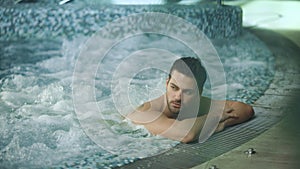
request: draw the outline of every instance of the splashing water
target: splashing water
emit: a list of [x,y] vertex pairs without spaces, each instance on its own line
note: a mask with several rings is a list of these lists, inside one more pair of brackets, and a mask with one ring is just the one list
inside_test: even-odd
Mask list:
[[[108,104],[111,96],[111,89],[106,85],[110,79],[110,75],[118,64],[121,57],[119,53],[129,52],[142,48],[141,44],[151,44],[155,47],[163,46],[179,54],[192,56],[192,52],[185,49],[184,45],[177,43],[165,43],[168,37],[146,36],[141,35],[117,46],[109,55],[106,61],[108,66],[103,72],[99,71],[95,78],[97,91],[96,98],[103,107],[103,120],[98,123],[104,123],[117,135],[126,135],[123,140],[113,140],[109,143],[112,147],[120,141],[128,142],[133,139],[137,141],[128,144],[117,152],[109,152],[97,145],[86,136],[77,119],[74,111],[72,97],[72,76],[75,62],[81,46],[88,38],[82,37],[72,41],[64,40],[34,40],[6,42],[1,42],[0,83],[0,168],[45,168],[50,166],[75,168],[81,166],[104,168],[119,166],[132,162],[136,160],[163,152],[178,144],[178,142],[159,137],[151,136],[144,127],[133,125],[129,122],[123,120],[121,116]],[[232,40],[217,40],[213,42],[221,58],[226,74],[228,94],[227,98],[252,104],[267,88],[273,75],[273,56],[261,41],[249,33],[244,32],[242,36]],[[130,99],[134,105],[138,105],[147,100],[159,96],[164,89],[166,73],[149,69],[138,73],[131,82]],[[205,86],[204,95],[209,95],[209,81]],[[104,132],[102,137],[108,137],[109,133]]]

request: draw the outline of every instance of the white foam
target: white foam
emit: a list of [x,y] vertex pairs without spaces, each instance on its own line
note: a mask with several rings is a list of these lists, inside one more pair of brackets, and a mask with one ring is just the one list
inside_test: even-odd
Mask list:
[[[54,51],[55,56],[32,65],[19,65],[10,69],[11,74],[4,76],[0,83],[0,131],[3,147],[0,151],[1,158],[9,164],[23,165],[46,168],[52,164],[70,160],[80,161],[83,153],[88,156],[100,151],[102,155],[95,157],[101,161],[108,164],[125,158],[134,159],[138,157],[145,157],[159,153],[168,149],[178,143],[164,138],[151,136],[143,127],[134,125],[126,121],[122,121],[123,117],[115,108],[111,96],[111,76],[120,62],[126,54],[139,49],[137,46],[144,48],[148,46],[146,38],[133,39],[116,47],[103,62],[105,67],[98,71],[95,77],[95,87],[90,84],[83,86],[94,92],[96,96],[88,96],[79,92],[80,97],[90,97],[90,102],[82,104],[88,107],[92,104],[97,106],[93,109],[89,109],[83,118],[94,117],[94,121],[88,121],[99,125],[99,137],[109,137],[110,142],[104,143],[117,153],[114,157],[94,143],[86,136],[77,120],[73,107],[72,92],[72,77],[75,60],[78,54],[80,47],[84,42],[86,38],[80,38],[73,41],[64,41],[62,49],[63,56],[59,57]],[[227,72],[227,87],[229,91],[229,97],[240,101],[244,99],[241,95],[246,92],[242,90],[247,89],[250,100],[260,91],[265,89],[267,85],[272,66],[268,63],[273,60],[271,53],[267,51],[265,46],[257,41],[253,36],[246,33],[241,39],[232,40],[224,45],[219,46],[218,50]],[[131,79],[129,89],[129,99],[133,107],[138,105],[145,101],[160,96],[165,90],[165,82],[166,74],[156,76],[150,71],[139,72],[142,78]],[[171,43],[166,43],[167,37],[155,39],[151,47],[163,47],[173,52],[179,52],[189,55],[192,51],[185,51],[182,44],[177,46]],[[124,69],[132,69],[130,65],[124,64]],[[160,62],[169,62],[166,58],[162,57]],[[143,61],[134,64],[144,65]],[[145,60],[151,62],[151,56]],[[121,146],[124,142],[128,146]],[[103,119],[98,122],[99,116]],[[131,41],[135,46],[130,46]]]

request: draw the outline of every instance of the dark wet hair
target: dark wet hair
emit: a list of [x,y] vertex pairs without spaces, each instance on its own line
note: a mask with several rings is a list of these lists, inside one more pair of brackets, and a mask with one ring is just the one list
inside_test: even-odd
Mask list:
[[195,78],[196,81],[198,86],[199,91],[202,91],[203,86],[206,80],[207,76],[205,68],[203,67],[200,60],[196,58],[190,57],[184,57],[176,60],[173,64],[170,70],[169,77],[170,79],[171,77],[171,73],[175,70],[190,77]]

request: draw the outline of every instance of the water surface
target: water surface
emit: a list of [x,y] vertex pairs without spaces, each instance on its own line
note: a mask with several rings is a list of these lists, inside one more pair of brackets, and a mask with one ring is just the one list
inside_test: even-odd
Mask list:
[[[191,51],[179,42],[165,43],[171,41],[168,37],[153,35],[143,35],[130,38],[114,47],[105,57],[106,68],[98,70],[95,80],[96,102],[106,110],[102,112],[103,120],[98,123],[104,123],[114,135],[126,135],[124,142],[130,142],[125,147],[118,148],[119,152],[110,152],[94,143],[83,131],[74,111],[72,96],[72,78],[75,64],[82,44],[86,41],[88,37],[83,37],[72,40],[58,39],[37,39],[0,42],[0,157],[0,167],[7,168],[47,168],[51,166],[75,168],[79,166],[83,167],[100,168],[120,166],[138,159],[164,152],[178,143],[164,138],[151,136],[143,127],[136,126],[124,121],[121,116],[111,103],[111,88],[112,80],[111,76],[124,58],[131,52],[146,48],[162,48],[181,55],[194,55]],[[274,62],[272,54],[261,41],[248,32],[244,32],[241,36],[234,39],[224,40],[214,40],[213,42],[218,52],[226,73],[227,98],[248,103],[252,103],[261,96],[268,86],[273,76]],[[147,69],[136,74],[131,82],[130,93],[129,97],[133,105],[138,105],[145,101],[158,96],[164,91],[166,72],[153,69]],[[113,139],[109,144],[113,147],[121,140]],[[209,82],[203,95],[209,95]],[[104,132],[103,137],[112,135]],[[136,65],[145,63],[132,63]]]

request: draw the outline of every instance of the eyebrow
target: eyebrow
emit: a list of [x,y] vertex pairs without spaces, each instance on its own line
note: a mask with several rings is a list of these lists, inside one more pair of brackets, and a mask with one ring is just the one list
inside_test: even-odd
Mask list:
[[170,82],[171,85],[176,86],[178,86],[174,83]]
[[[194,91],[194,89],[193,88],[190,88],[186,89],[181,90],[183,91]],[[170,83],[170,84],[178,88],[181,88],[175,84],[171,82]]]
[[179,88],[177,85],[171,82],[170,84],[174,86]]
[[185,89],[182,91],[186,92],[187,91],[194,92],[194,89]]

